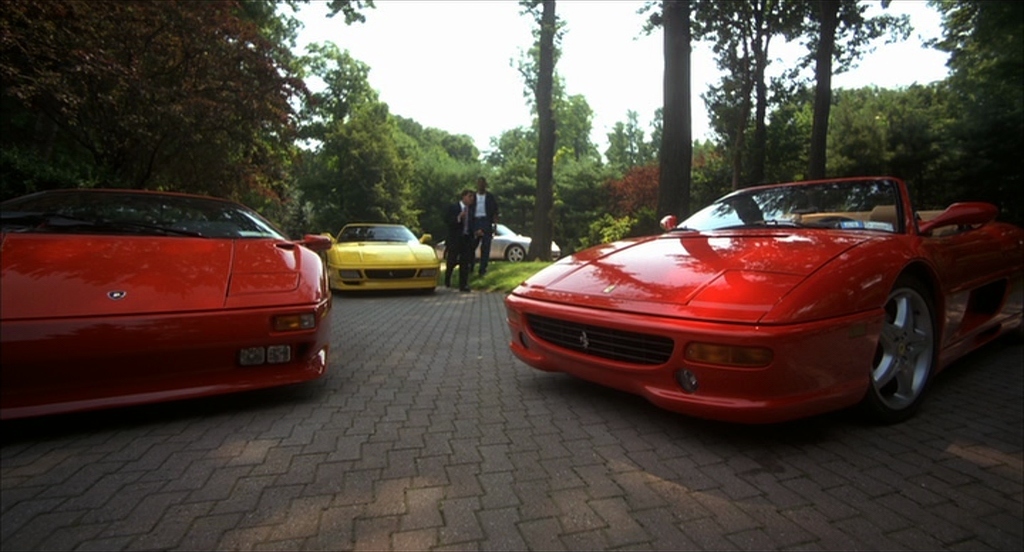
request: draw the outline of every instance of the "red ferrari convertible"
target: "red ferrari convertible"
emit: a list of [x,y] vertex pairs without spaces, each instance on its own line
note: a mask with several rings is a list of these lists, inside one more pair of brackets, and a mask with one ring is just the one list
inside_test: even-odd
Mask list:
[[905,183],[895,178],[874,177],[793,183],[748,188],[726,195],[678,225],[667,216],[665,234],[598,246],[559,261],[525,281],[506,298],[511,350],[519,359],[540,370],[562,372],[642,396],[660,407],[693,416],[744,423],[770,423],[810,416],[859,404],[878,421],[896,422],[910,417],[920,404],[931,378],[954,360],[1010,331],[1021,333],[1024,296],[1024,229],[995,221],[997,207],[983,203],[956,203],[941,211],[914,211]]
[[311,235],[298,242],[289,240],[259,214],[236,203],[200,196],[136,191],[64,190],[33,194],[2,203],[0,335],[1,368],[0,415],[6,419],[179,399],[270,387],[318,378],[327,366],[331,296],[322,262],[317,252],[330,248],[329,238]]

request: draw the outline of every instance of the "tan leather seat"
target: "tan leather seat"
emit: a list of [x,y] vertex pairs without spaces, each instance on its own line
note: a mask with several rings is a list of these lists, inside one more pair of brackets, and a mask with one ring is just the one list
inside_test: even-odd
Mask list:
[[900,223],[895,205],[878,205],[873,208],[869,216],[869,220],[873,222],[880,222],[892,224],[893,229],[897,229],[900,227]]

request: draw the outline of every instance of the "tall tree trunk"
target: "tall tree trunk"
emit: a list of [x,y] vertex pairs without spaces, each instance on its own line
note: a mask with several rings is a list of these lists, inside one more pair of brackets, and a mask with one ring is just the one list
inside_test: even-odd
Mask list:
[[657,213],[659,217],[666,214],[673,214],[680,218],[690,215],[690,198],[692,155],[692,129],[690,59],[691,48],[690,1],[666,1],[662,3],[664,27],[663,128],[660,156],[660,169]]
[[[750,97],[750,91],[753,83],[749,80],[742,85],[741,98],[741,106],[735,121],[733,144],[731,154],[732,178],[732,189],[736,190],[743,187],[743,169],[744,151],[746,147],[746,131],[749,120],[750,106],[751,102]],[[751,75],[748,74],[741,77],[750,79]]]
[[832,92],[831,87],[832,63],[835,41],[835,33],[838,23],[838,13],[840,6],[840,0],[818,0],[820,20],[820,33],[816,58],[815,74],[816,82],[812,130],[809,156],[808,179],[824,179],[826,171],[826,156],[828,125]]
[[755,32],[752,46],[754,54],[754,76],[755,108],[753,141],[751,152],[749,183],[754,184],[764,183],[765,177],[767,130],[766,132],[767,93],[766,74],[768,45],[771,37],[770,33],[766,28],[766,8],[763,3],[758,4],[754,12],[755,16]]
[[553,112],[554,37],[556,28],[555,0],[544,0],[541,22],[540,45],[540,64],[536,96],[539,130],[537,165],[537,187],[533,234],[528,257],[532,260],[551,261],[551,245],[553,234],[553,167],[555,148],[555,124]]

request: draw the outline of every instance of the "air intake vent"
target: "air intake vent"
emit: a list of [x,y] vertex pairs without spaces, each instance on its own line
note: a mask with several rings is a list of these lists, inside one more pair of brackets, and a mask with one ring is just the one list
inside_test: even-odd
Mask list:
[[397,269],[393,270],[377,269],[364,271],[368,279],[381,280],[403,279],[414,278],[416,271],[415,269]]
[[666,363],[672,355],[674,343],[671,339],[660,336],[623,331],[533,315],[527,315],[527,323],[534,334],[541,339],[555,345],[585,354],[622,362],[645,365],[656,365]]

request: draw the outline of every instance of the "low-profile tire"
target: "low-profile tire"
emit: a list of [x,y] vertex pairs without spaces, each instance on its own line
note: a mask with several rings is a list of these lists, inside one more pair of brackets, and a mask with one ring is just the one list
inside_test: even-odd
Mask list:
[[861,405],[872,420],[882,423],[896,423],[910,418],[919,407],[923,399],[935,367],[938,341],[934,310],[926,288],[917,279],[905,276],[898,279],[885,303],[885,319],[869,375],[869,388]]
[[506,261],[513,262],[520,262],[524,260],[526,256],[526,250],[521,246],[516,244],[512,244],[506,249],[505,253],[505,257]]

